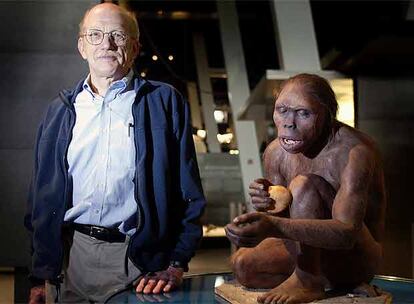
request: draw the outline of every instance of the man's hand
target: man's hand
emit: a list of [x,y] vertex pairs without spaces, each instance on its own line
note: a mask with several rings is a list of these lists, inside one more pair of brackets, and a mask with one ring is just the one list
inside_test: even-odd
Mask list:
[[182,284],[183,270],[184,269],[172,267],[170,266],[167,270],[151,273],[146,274],[139,282],[136,288],[136,292],[138,293],[151,294],[149,293],[157,294],[161,292],[168,292],[178,287]]
[[255,210],[260,211],[265,211],[269,209],[273,209],[275,205],[275,201],[270,197],[268,190],[272,183],[266,179],[262,178],[253,181],[249,186],[249,196],[250,194],[252,204]]
[[30,293],[29,300],[29,304],[44,304],[46,300],[46,298],[45,285],[39,285],[41,286],[36,286],[31,288]]
[[276,229],[275,220],[278,218],[273,216],[262,212],[251,212],[253,213],[244,214],[239,216],[234,219],[232,223],[228,224],[225,228],[226,234],[230,241],[234,244],[239,247],[253,247],[257,245],[266,238],[271,237],[277,237],[276,233]]

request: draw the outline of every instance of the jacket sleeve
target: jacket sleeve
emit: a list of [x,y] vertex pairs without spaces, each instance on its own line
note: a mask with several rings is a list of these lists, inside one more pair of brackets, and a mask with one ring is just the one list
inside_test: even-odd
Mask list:
[[[42,134],[43,124],[41,123],[38,129],[34,147],[34,161],[32,175],[30,183],[29,188],[26,206],[26,210],[24,218],[24,225],[28,232],[30,241],[30,255],[33,256],[34,249],[33,242],[33,232],[32,217],[32,213],[34,201],[34,184],[36,184],[35,180],[37,175],[38,169],[38,148],[40,139]],[[32,287],[35,286],[44,284],[44,280],[37,278],[30,273],[29,278]]]
[[34,147],[34,161],[33,168],[28,194],[26,208],[26,212],[24,218],[24,225],[28,231],[30,235],[31,243],[31,255],[33,252],[32,235],[33,231],[32,218],[32,214],[34,195],[34,189],[35,179],[37,175],[38,169],[38,149],[39,143],[42,133],[43,124],[40,124],[39,128],[38,129]]
[[202,237],[202,226],[200,222],[200,218],[203,214],[206,203],[201,183],[194,145],[192,134],[192,128],[190,118],[190,111],[188,102],[184,101],[180,94],[176,92],[176,101],[178,104],[178,110],[174,115],[174,119],[176,128],[175,132],[178,140],[179,150],[179,155],[180,185],[182,198],[185,206],[182,221],[181,219],[182,230],[178,238],[178,241],[172,254],[169,260],[180,262],[186,270],[188,263],[192,257]]

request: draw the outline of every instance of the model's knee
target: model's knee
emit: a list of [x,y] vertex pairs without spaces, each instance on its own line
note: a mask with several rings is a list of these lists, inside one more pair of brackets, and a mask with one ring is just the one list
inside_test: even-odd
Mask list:
[[253,270],[255,267],[254,262],[251,256],[245,252],[242,252],[234,255],[231,260],[231,265],[235,276],[239,283],[243,285],[248,287],[250,286],[252,281],[255,277],[255,273],[254,275]]
[[289,188],[293,196],[293,200],[290,212],[291,217],[296,218],[324,218],[329,207],[330,201],[333,200],[334,195],[328,191],[329,187],[328,183],[320,176],[313,174],[308,174],[304,175],[300,175],[294,178],[291,182]]

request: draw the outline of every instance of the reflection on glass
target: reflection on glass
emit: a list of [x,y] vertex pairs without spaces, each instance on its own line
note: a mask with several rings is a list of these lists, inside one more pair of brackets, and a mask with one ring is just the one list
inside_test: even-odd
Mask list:
[[217,287],[223,284],[225,280],[224,280],[223,276],[217,276],[215,280],[214,288],[215,287]]

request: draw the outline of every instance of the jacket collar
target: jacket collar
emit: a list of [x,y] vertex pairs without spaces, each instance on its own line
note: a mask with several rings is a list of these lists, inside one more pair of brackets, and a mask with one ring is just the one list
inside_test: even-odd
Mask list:
[[[73,110],[76,97],[83,89],[83,86],[85,79],[82,79],[82,80],[78,82],[74,89],[70,90],[62,90],[59,94],[59,96],[64,104]],[[146,80],[134,73],[133,79],[132,80],[135,92],[137,93],[145,86],[149,84],[149,81]]]

